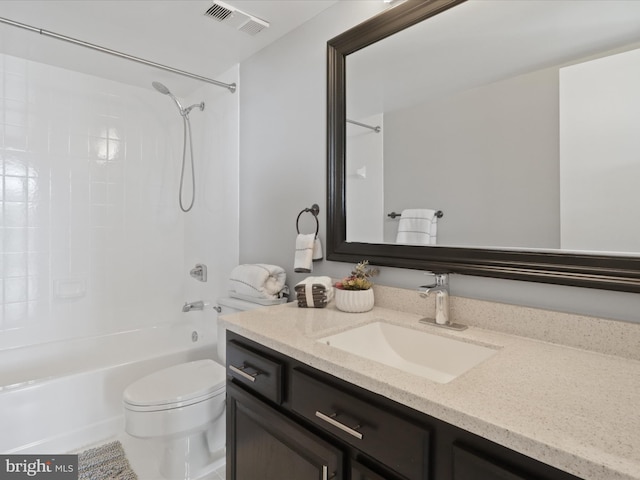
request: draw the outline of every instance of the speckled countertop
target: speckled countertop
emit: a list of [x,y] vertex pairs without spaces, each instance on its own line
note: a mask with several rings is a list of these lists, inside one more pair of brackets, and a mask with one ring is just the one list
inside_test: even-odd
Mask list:
[[[337,311],[332,303],[325,309],[306,309],[291,303],[220,317],[220,321],[228,329],[323,371],[563,470],[588,480],[640,480],[640,360],[600,353],[473,326],[462,332],[449,331],[418,323],[420,315],[377,307],[368,313],[352,314]],[[318,338],[364,324],[379,320],[470,342],[499,347],[499,352],[449,383],[441,384],[347,353],[316,341]]]

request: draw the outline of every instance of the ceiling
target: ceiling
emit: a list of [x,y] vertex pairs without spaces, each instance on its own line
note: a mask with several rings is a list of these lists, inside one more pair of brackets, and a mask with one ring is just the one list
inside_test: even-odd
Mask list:
[[[220,77],[228,70],[336,3],[339,0],[223,0],[227,4],[253,16],[269,22],[270,26],[253,36],[205,15],[206,10],[213,4],[212,0],[1,0],[0,5],[0,16],[18,22],[121,52],[140,58],[228,83],[226,79]],[[149,87],[151,80],[171,82],[171,90],[184,96],[202,83],[132,62],[40,35],[36,32],[0,24],[0,50],[5,53],[88,73],[131,84]]]

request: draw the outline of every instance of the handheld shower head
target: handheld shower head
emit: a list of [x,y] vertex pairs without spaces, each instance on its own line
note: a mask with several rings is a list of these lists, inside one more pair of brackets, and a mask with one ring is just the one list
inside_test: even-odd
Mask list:
[[[194,108],[198,108],[202,111],[205,107],[205,103],[193,104],[184,109],[178,100],[165,85],[154,80],[152,83],[153,88],[164,95],[168,95],[176,104],[182,117],[184,130],[183,143],[183,149],[179,193],[178,197],[181,210],[184,212],[190,211],[194,204],[195,198],[195,190],[196,186],[195,179],[194,158],[191,131],[191,124],[189,118],[190,111]],[[189,144],[190,155],[191,159],[191,183],[192,187],[191,196],[191,201],[188,207],[183,206],[183,192],[184,176],[186,159],[187,143]]]
[[180,112],[180,114],[184,116],[185,114],[183,107],[177,99],[164,84],[161,83],[153,80],[152,85],[156,90],[162,94],[170,96],[177,106]]
[[159,92],[166,95],[171,95],[171,93],[169,89],[163,84],[159,82],[153,80],[152,85],[158,92]]

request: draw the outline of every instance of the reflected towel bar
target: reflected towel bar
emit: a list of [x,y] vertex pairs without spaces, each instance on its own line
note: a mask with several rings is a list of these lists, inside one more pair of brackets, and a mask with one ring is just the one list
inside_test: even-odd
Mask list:
[[382,130],[380,126],[373,126],[359,122],[352,120],[346,119],[346,122],[349,123],[366,128],[370,129],[378,133]]
[[[395,217],[400,217],[401,215],[400,213],[392,212],[388,214],[387,215],[387,216],[392,218],[393,219],[397,218]],[[437,210],[434,217],[441,218],[443,217],[443,213],[441,210]]]

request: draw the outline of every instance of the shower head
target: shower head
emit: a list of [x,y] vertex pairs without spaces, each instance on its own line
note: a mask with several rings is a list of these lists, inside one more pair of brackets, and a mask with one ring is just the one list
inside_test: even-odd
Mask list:
[[171,93],[169,89],[163,84],[159,82],[153,80],[152,85],[158,92],[159,92],[165,95],[171,95]]
[[179,110],[181,115],[185,116],[185,112],[182,106],[178,100],[170,91],[165,85],[159,82],[153,80],[152,85],[158,92],[159,92],[165,95],[166,95],[170,96],[177,106]]

